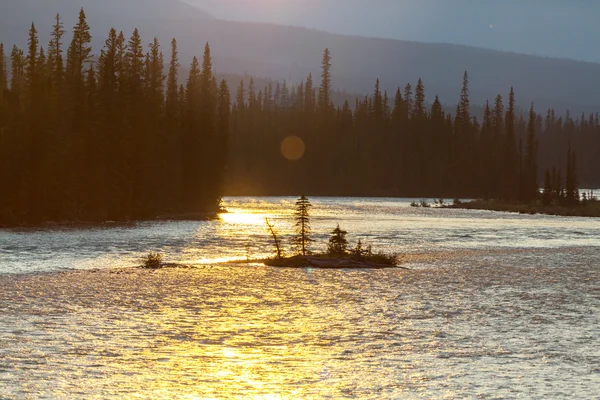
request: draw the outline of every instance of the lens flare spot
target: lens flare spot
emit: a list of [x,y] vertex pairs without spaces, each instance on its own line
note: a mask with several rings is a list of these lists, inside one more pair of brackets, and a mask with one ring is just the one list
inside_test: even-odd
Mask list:
[[284,157],[288,160],[293,161],[297,161],[303,158],[306,150],[305,144],[303,140],[298,136],[292,135],[285,138],[281,145],[281,152]]

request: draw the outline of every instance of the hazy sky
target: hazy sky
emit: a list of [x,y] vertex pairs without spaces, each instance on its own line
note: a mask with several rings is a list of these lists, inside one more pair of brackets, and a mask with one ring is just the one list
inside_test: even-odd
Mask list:
[[297,25],[340,33],[434,42],[444,42],[556,57],[561,57],[600,62],[600,25],[596,20],[600,12],[600,1],[594,0],[342,0],[184,0],[190,3],[198,5],[218,18],[245,21],[255,21]]

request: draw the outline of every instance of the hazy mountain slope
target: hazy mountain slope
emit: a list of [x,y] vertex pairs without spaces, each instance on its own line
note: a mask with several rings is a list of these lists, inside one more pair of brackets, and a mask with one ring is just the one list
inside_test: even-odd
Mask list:
[[596,23],[596,16],[600,14],[600,1],[528,0],[329,0],[184,0],[210,12],[218,18],[241,21],[265,22],[308,27],[339,33],[430,42],[440,42],[466,45],[531,54],[595,61],[600,61],[596,37],[600,36],[600,25]]
[[188,22],[174,27],[161,27],[160,34],[174,33],[179,39],[184,53],[201,54],[203,42],[207,40],[212,44],[215,66],[218,71],[244,73],[296,80],[303,79],[310,71],[319,79],[321,55],[324,48],[328,46],[332,50],[334,84],[336,88],[362,92],[371,91],[378,76],[384,87],[392,90],[411,81],[414,85],[419,77],[423,78],[430,101],[437,92],[445,103],[455,103],[459,96],[463,72],[469,70],[473,100],[480,103],[500,93],[506,96],[512,84],[516,89],[518,102],[526,108],[532,100],[540,110],[551,106],[561,110],[600,110],[600,99],[596,89],[600,84],[600,65],[596,64],[507,53],[461,46],[418,43],[394,40],[374,39],[337,35],[307,29],[264,24],[212,21],[207,21],[199,26]]
[[[600,64],[595,64],[514,54],[461,46],[419,43],[394,40],[366,38],[339,35],[301,28],[253,23],[227,22],[208,18],[205,14],[189,12],[181,5],[182,12],[176,12],[179,3],[173,0],[153,0],[158,10],[166,4],[176,5],[169,13],[152,12],[153,8],[147,7],[146,13],[137,13],[141,0],[121,0],[117,9],[117,0],[108,0],[121,15],[112,18],[107,11],[98,11],[93,7],[110,9],[107,2],[102,2],[102,7],[92,5],[93,0],[2,0],[12,2],[0,15],[0,39],[10,46],[16,39],[21,47],[26,45],[29,16],[20,5],[31,2],[45,5],[36,10],[35,19],[39,18],[38,31],[49,33],[55,11],[67,14],[69,9],[74,8],[68,16],[72,20],[76,17],[79,3],[90,2],[89,13],[96,52],[104,42],[109,27],[114,25],[129,35],[134,25],[139,27],[146,43],[154,36],[159,37],[166,54],[171,37],[177,37],[180,45],[181,61],[183,65],[189,64],[192,55],[202,55],[204,43],[209,41],[213,50],[214,66],[218,73],[250,74],[299,82],[311,71],[319,81],[321,55],[324,48],[330,47],[333,57],[334,87],[363,93],[371,90],[377,77],[381,78],[383,87],[394,92],[397,86],[423,78],[429,101],[438,93],[442,101],[451,104],[458,100],[464,69],[470,73],[472,100],[476,103],[492,100],[497,93],[507,96],[511,84],[515,87],[518,103],[525,108],[534,100],[539,111],[551,106],[562,112],[569,107],[572,112],[600,110],[600,96],[597,89],[600,85]],[[48,35],[41,35],[42,43],[46,43]],[[18,28],[11,28],[9,22]]]

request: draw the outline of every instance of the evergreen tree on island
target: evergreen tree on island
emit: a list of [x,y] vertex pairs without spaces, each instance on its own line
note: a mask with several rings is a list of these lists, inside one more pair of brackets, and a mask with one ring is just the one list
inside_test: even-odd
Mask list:
[[348,242],[346,238],[347,234],[347,231],[341,229],[338,223],[336,228],[331,232],[331,237],[329,238],[328,251],[329,255],[341,256],[347,253],[348,246]]
[[310,243],[314,241],[310,236],[311,234],[309,211],[312,205],[306,196],[302,195],[295,203],[295,224],[297,235],[292,240],[298,249],[298,253],[305,257],[309,252],[308,247]]

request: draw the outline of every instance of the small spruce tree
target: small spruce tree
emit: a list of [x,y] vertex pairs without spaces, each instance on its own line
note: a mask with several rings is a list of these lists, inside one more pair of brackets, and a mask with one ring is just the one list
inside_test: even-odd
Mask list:
[[362,256],[364,252],[363,248],[362,241],[363,240],[359,239],[356,246],[352,251],[353,254],[358,257],[362,257]]
[[331,255],[339,256],[347,254],[348,242],[346,238],[347,234],[347,231],[341,229],[338,223],[336,228],[331,232],[331,236],[329,239],[328,249],[328,253]]

